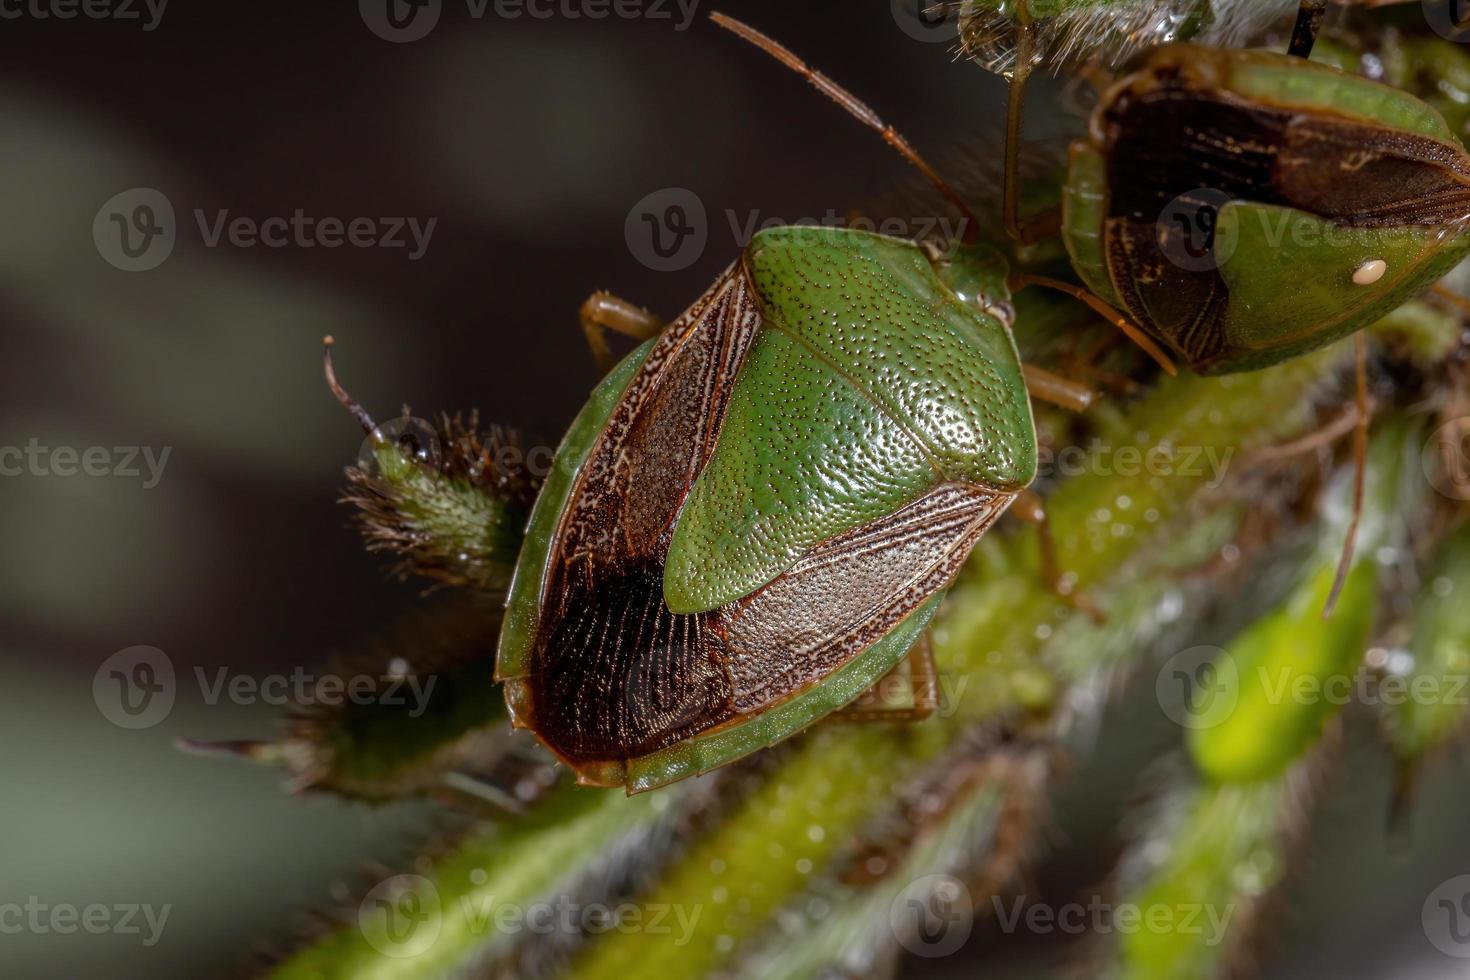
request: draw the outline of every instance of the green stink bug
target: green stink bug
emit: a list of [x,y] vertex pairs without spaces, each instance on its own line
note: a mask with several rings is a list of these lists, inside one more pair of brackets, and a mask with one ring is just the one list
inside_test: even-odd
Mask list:
[[[1221,50],[1181,44],[1158,47],[1103,96],[1091,119],[1089,138],[1074,144],[1063,198],[1062,233],[1076,273],[1100,300],[1122,310],[1152,339],[1202,375],[1260,369],[1356,334],[1358,349],[1355,441],[1360,509],[1369,417],[1366,346],[1359,331],[1441,278],[1470,252],[1470,157],[1440,113],[1408,93],[1306,59],[1320,5],[1304,1],[1291,54]],[[1352,557],[1357,522],[1350,528],[1329,610],[1335,605]]]
[[517,724],[532,728],[586,783],[644,789],[716,766],[783,737],[850,701],[894,667],[917,638],[974,543],[1036,474],[1035,431],[1019,358],[1006,324],[955,296],[919,245],[850,229],[785,228],[758,233],[737,263],[660,336],[645,343],[604,380],[569,431],[533,513],[510,595],[497,669]]
[[1217,374],[1261,368],[1350,335],[1433,283],[1470,252],[1470,157],[1439,114],[1406,92],[1323,65],[1282,54],[1170,45],[1151,51],[1137,68],[1108,91],[1092,117],[1089,138],[1073,146],[1063,210],[1064,235],[1076,272],[1096,295],[1127,313],[1141,329],[1200,374]]
[[[653,335],[608,375],[570,428],[532,514],[509,597],[496,668],[516,725],[529,728],[587,784],[645,790],[713,768],[772,744],[851,702],[893,669],[918,640],[974,544],[1035,478],[1038,450],[1026,379],[1060,398],[1066,383],[1022,366],[1009,329],[1005,263],[989,248],[960,241],[943,253],[910,241],[848,229],[779,226],[756,234],[737,262],[670,327],[600,293],[584,307],[584,324],[599,354],[598,326]],[[866,106],[762,35],[717,14],[716,19],[804,74],[933,177],[933,170]]]

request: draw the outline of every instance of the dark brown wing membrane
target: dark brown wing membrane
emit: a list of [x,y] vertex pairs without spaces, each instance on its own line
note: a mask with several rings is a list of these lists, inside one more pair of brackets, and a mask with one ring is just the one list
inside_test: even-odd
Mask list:
[[743,272],[730,270],[660,338],[609,419],[574,488],[554,539],[531,663],[537,733],[568,759],[616,759],[645,754],[727,715],[732,691],[717,637],[710,628],[711,614],[676,616],[662,602],[662,569],[672,523],[692,482],[712,450],[735,374],[761,320]]

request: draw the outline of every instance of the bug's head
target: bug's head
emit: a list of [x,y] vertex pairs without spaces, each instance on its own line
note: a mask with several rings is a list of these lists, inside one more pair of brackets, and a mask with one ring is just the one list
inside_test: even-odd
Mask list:
[[1013,324],[1015,313],[1007,281],[1010,271],[1008,260],[997,248],[983,244],[967,244],[957,240],[944,251],[935,250],[931,257],[936,273],[944,284],[962,301],[987,315],[994,316],[1009,328]]

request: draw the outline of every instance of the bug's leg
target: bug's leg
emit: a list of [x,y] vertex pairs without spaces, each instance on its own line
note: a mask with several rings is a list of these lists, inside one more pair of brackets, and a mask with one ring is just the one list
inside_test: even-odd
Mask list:
[[1289,54],[1304,59],[1309,58],[1314,47],[1327,6],[1327,0],[1301,0],[1297,19],[1289,47]]
[[657,335],[664,328],[664,321],[648,311],[604,291],[597,291],[587,298],[580,310],[579,317],[589,347],[600,369],[605,373],[613,367],[615,362],[606,337],[607,331],[611,330],[642,341]]
[[1023,364],[1022,369],[1029,394],[1034,398],[1076,413],[1084,413],[1096,402],[1098,395],[1092,388],[1030,364]]
[[1074,592],[1065,581],[1059,565],[1054,538],[1048,517],[1040,497],[1033,490],[1023,490],[1017,497],[1009,512],[1037,528],[1040,552],[1042,578],[1049,589],[1100,625],[1106,623],[1106,615],[1085,595]]
[[1020,210],[1020,174],[1019,170],[1022,128],[1027,84],[1034,66],[1035,52],[1034,28],[1026,4],[1021,4],[1016,11],[1018,22],[1014,69],[1010,80],[1007,109],[1003,203],[1004,223],[1008,235],[1015,241],[1024,241]]
[[1177,375],[1177,369],[1170,358],[1146,335],[1123,314],[1099,298],[1081,287],[1048,277],[1026,274],[1011,276],[1010,284],[1012,292],[1033,285],[1058,291],[1071,296],[1084,304],[1117,327],[1135,344],[1147,354],[1169,375]]
[[1462,315],[1470,315],[1470,298],[1463,296],[1439,283],[1430,286],[1430,291],[1437,297],[1452,306]]
[[1345,435],[1355,430],[1359,423],[1360,410],[1355,405],[1349,407],[1336,418],[1319,429],[1293,441],[1255,451],[1246,460],[1247,465],[1276,461],[1306,454],[1334,444]]
[[[846,722],[915,722],[927,719],[938,709],[940,700],[937,671],[935,667],[929,634],[926,630],[914,645],[905,659],[852,703],[832,715],[835,720]],[[894,706],[885,695],[900,685],[906,686],[909,693],[908,703]]]
[[1367,340],[1361,330],[1355,337],[1357,423],[1354,430],[1354,448],[1355,474],[1353,511],[1334,583],[1323,613],[1324,619],[1330,616],[1336,605],[1352,567],[1358,532],[1363,512],[1365,491],[1370,413],[1367,376]]

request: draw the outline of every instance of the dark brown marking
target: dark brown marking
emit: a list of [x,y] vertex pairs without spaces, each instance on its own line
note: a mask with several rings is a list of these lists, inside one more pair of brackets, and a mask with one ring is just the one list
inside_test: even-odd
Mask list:
[[728,716],[731,688],[709,616],[673,616],[662,599],[662,569],[674,519],[695,477],[712,452],[734,377],[761,321],[743,273],[733,268],[664,333],[611,415],[587,459],[555,534],[530,665],[537,733],[560,755],[572,761],[622,759],[648,753]]

